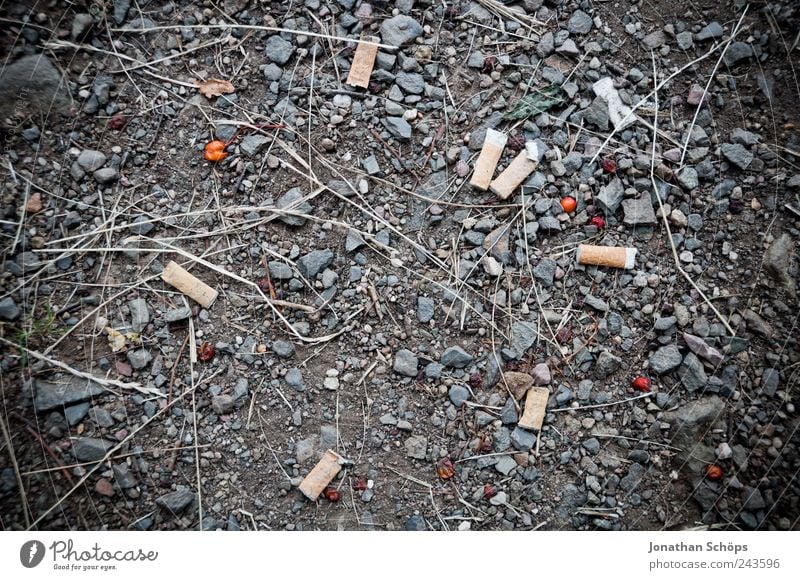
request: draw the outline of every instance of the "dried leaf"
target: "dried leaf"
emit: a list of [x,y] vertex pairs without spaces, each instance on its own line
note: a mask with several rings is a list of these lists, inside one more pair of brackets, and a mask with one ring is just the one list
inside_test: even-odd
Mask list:
[[140,333],[129,332],[124,335],[126,340],[133,345],[140,345],[142,342]]
[[209,79],[202,82],[196,82],[197,87],[202,94],[208,98],[217,97],[226,94],[233,93],[235,90],[234,86],[227,80],[213,79]]
[[125,335],[114,329],[110,327],[106,327],[106,333],[107,331],[109,345],[113,352],[118,352],[124,349],[126,342]]

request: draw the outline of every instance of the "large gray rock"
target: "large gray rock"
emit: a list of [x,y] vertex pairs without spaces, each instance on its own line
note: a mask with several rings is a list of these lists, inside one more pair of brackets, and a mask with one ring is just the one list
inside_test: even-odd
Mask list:
[[[308,201],[299,201],[304,197],[299,188],[292,188],[277,200],[276,205],[278,209],[290,210],[299,214],[310,214],[313,209],[311,205]],[[287,225],[296,226],[302,226],[308,219],[300,215],[282,215],[279,219]]]
[[616,176],[605,186],[601,187],[600,192],[596,198],[599,207],[604,210],[607,214],[611,215],[616,211],[623,199],[624,195],[624,187],[621,180]]
[[567,30],[572,34],[586,34],[591,31],[593,24],[592,18],[586,13],[580,10],[576,10],[571,16],[567,24]]
[[141,298],[139,298],[129,301],[128,305],[131,315],[131,326],[133,331],[139,333],[143,331],[147,326],[150,320],[150,314],[148,306],[145,300]]
[[156,503],[159,507],[176,514],[181,512],[194,502],[196,498],[196,494],[190,490],[184,488],[166,494],[156,499]]
[[107,159],[106,155],[100,151],[94,150],[82,150],[77,159],[78,164],[84,171],[93,172],[103,167]]
[[708,382],[708,378],[706,374],[702,363],[694,353],[691,352],[686,355],[682,364],[678,371],[678,375],[683,385],[690,393],[704,388]]
[[412,129],[411,125],[402,117],[385,117],[382,122],[390,134],[401,141],[407,141],[411,139]]
[[[23,57],[13,63],[0,67],[0,118],[11,116],[18,112],[27,115],[38,114],[51,115],[55,113],[66,113],[72,102],[68,89],[59,71],[45,55],[38,54]],[[25,100],[19,99],[24,94]]]
[[12,298],[9,296],[0,300],[0,319],[8,321],[16,320],[20,314],[20,310]]
[[34,407],[37,413],[58,408],[90,399],[91,397],[103,394],[106,390],[90,380],[65,375],[55,376],[52,381],[38,379],[34,381],[35,386]]
[[720,149],[725,158],[733,164],[742,169],[747,169],[754,159],[754,154],[745,148],[745,147],[738,143],[733,144],[729,143],[720,144]]
[[511,328],[510,347],[516,353],[517,358],[521,358],[529,348],[536,343],[538,336],[538,328],[536,324],[532,322],[520,322],[513,323]]
[[395,355],[393,366],[393,370],[398,374],[409,377],[416,377],[418,372],[418,357],[415,356],[412,351],[405,349],[399,349]]
[[114,445],[112,442],[97,438],[81,437],[75,438],[72,442],[72,452],[77,461],[86,462],[92,462],[102,460],[108,452]]
[[748,59],[753,55],[753,51],[750,45],[744,42],[738,41],[729,45],[723,59],[724,63],[728,66],[733,66],[744,60]]
[[785,232],[774,240],[767,250],[764,256],[764,269],[767,274],[781,284],[791,296],[794,296],[796,291],[796,281],[789,273],[792,263],[792,256],[794,252],[794,244],[790,235]]
[[271,61],[279,65],[283,65],[287,63],[294,53],[294,47],[292,43],[279,35],[274,35],[269,38],[265,45],[265,54]]
[[598,355],[594,372],[596,378],[601,379],[605,378],[617,371],[620,367],[622,363],[622,359],[604,350]]
[[624,214],[623,222],[628,225],[650,225],[656,223],[656,218],[651,199],[649,194],[645,193],[638,198],[624,200],[622,203]]
[[649,368],[654,372],[660,375],[672,371],[680,365],[683,359],[676,345],[668,345],[660,348],[649,358]]
[[411,435],[405,442],[405,447],[407,456],[416,459],[424,460],[426,458],[427,446],[428,441],[426,437],[419,435]]
[[448,394],[451,401],[458,409],[471,397],[471,395],[468,389],[462,385],[458,384],[455,384],[451,386]]
[[464,368],[474,360],[474,357],[458,346],[454,346],[446,349],[441,355],[440,362],[444,367],[459,368]]
[[417,21],[410,17],[405,15],[399,15],[384,21],[380,28],[382,43],[399,47],[417,38],[423,31],[422,27]]
[[534,277],[545,287],[550,287],[554,284],[554,279],[557,267],[557,263],[553,260],[549,258],[543,258],[536,266],[533,270]]
[[297,262],[298,269],[302,275],[308,279],[312,279],[316,277],[318,273],[322,271],[332,263],[334,256],[333,252],[328,248],[323,250],[315,250],[301,257]]

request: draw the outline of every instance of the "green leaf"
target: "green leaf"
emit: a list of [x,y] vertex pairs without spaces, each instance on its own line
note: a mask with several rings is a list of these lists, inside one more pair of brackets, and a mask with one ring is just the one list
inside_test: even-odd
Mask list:
[[559,85],[549,85],[521,98],[515,103],[514,108],[503,115],[504,119],[509,120],[524,120],[544,112],[564,101],[564,93]]

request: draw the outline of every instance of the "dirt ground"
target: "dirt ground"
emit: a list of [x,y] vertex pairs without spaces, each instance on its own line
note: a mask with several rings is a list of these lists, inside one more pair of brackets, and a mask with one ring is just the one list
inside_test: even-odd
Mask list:
[[[119,1],[59,3],[30,2],[0,4],[3,61],[0,250],[0,528],[64,530],[531,530],[800,529],[796,252],[800,226],[800,172],[798,16],[791,2],[743,2],[386,1],[288,2],[241,0],[177,2]],[[506,199],[468,184],[488,126],[510,135],[496,175],[532,140],[546,150],[534,173]],[[386,45],[408,33],[398,49],[380,48],[368,88],[346,84],[358,38],[375,35]],[[636,265],[628,270],[578,264],[575,249],[582,243],[637,248]],[[639,120],[617,131],[591,86],[608,76]],[[328,448],[338,453],[341,470],[315,502],[304,496],[299,486]],[[173,260],[219,295],[207,306],[162,279]],[[555,84],[560,87],[554,107],[518,120],[502,117],[522,99]],[[541,430],[521,428],[527,389],[534,383],[549,393]],[[231,90],[200,94],[198,82],[230,80]],[[632,219],[633,201],[644,199],[653,218]],[[223,158],[209,160],[207,143],[222,140]],[[565,196],[575,197],[576,210],[562,210]],[[603,197],[619,183],[616,205]]]

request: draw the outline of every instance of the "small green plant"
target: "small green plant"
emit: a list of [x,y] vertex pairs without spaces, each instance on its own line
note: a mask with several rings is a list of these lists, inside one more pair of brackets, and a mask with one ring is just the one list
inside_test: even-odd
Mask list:
[[43,316],[34,317],[28,324],[28,328],[19,329],[14,336],[14,340],[19,347],[22,354],[20,362],[22,366],[27,365],[27,349],[35,349],[51,340],[55,339],[62,334],[63,330],[57,326],[57,316],[51,305],[47,303]]
[[508,120],[524,120],[542,113],[563,102],[564,98],[564,93],[560,86],[556,85],[550,85],[541,89],[537,89],[533,92],[519,99],[515,104],[512,110],[505,113],[503,117]]

